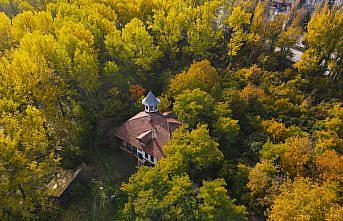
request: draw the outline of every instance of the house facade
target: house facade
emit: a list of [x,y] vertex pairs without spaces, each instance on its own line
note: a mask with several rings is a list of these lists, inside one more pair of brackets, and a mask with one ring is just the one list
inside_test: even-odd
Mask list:
[[181,122],[171,116],[170,112],[163,113],[159,112],[158,107],[160,100],[150,91],[142,101],[145,110],[141,112],[124,122],[116,132],[115,137],[119,140],[121,149],[122,149],[134,155],[138,160],[138,165],[147,164],[155,165],[159,159],[164,158],[163,147],[165,144],[171,137],[171,133],[181,125]]

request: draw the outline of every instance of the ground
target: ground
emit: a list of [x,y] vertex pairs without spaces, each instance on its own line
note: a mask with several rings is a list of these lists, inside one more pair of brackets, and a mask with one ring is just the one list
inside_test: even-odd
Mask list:
[[[59,220],[67,221],[82,220],[122,220],[121,211],[126,200],[124,196],[119,189],[121,183],[127,180],[131,174],[135,172],[136,166],[136,161],[134,158],[118,148],[97,147],[91,157],[92,159],[87,169],[88,177],[86,182],[81,180],[73,184],[70,199],[65,208],[61,208],[62,212],[58,219]],[[115,195],[114,200],[111,200],[111,196]]]

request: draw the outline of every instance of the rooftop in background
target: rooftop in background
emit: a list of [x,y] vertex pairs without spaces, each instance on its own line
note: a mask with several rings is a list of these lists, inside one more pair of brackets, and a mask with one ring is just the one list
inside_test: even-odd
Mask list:
[[[290,49],[292,55],[291,56],[287,56],[286,59],[294,63],[295,63],[301,60],[301,59],[303,52],[297,49],[293,48]],[[278,47],[276,47],[275,50],[275,52],[279,52],[281,49]]]

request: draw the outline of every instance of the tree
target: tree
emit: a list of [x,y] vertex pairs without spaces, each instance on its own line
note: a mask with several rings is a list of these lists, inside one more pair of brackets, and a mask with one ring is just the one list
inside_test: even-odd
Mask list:
[[278,38],[276,43],[276,47],[279,47],[281,55],[285,57],[288,56],[293,56],[291,53],[290,49],[296,44],[300,36],[300,30],[294,27],[290,27],[286,30],[281,32],[281,33]]
[[123,26],[128,23],[134,18],[137,18],[145,22],[151,22],[151,18],[153,13],[153,9],[154,11],[158,5],[159,2],[151,0],[117,0],[113,1],[104,1],[114,9],[118,16],[118,24],[123,25]]
[[220,142],[223,146],[224,147],[228,146],[234,143],[236,140],[238,136],[240,129],[240,128],[238,124],[238,120],[235,120],[228,117],[220,117],[216,122],[214,125],[214,132],[217,138],[218,137],[220,140]]
[[271,189],[273,185],[273,181],[278,172],[277,168],[272,161],[266,160],[262,160],[261,162],[256,164],[255,167],[250,170],[249,175],[249,181],[247,185],[247,186],[251,191],[251,198],[257,202],[254,202],[253,207],[262,208],[270,205],[271,204],[271,200],[268,195],[269,188],[270,189]]
[[21,13],[14,17],[12,21],[12,34],[15,41],[18,42],[27,32],[31,32],[35,29],[33,19],[34,14],[30,11],[26,11],[28,12]]
[[336,206],[331,207],[329,211],[325,214],[325,220],[328,221],[342,221],[343,213],[343,207],[338,205],[334,205]]
[[325,152],[320,155],[316,157],[315,161],[317,169],[320,175],[320,178],[324,181],[329,181],[329,180],[338,182],[342,182],[343,180],[343,173],[342,168],[343,160],[343,156],[336,153],[336,151],[332,150],[326,150]]
[[307,174],[311,173],[311,164],[313,161],[313,145],[311,141],[308,137],[291,137],[285,140],[285,151],[281,159],[281,166],[283,171],[292,177],[299,176],[304,176]]
[[129,182],[123,185],[122,190],[128,194],[128,202],[126,203],[124,212],[128,219],[134,220],[139,219],[161,219],[170,220],[176,217],[181,220],[215,220],[219,219],[246,220],[246,214],[245,207],[235,205],[233,200],[229,198],[223,179],[216,179],[212,181],[202,181],[217,177],[213,173],[222,159],[222,155],[218,148],[218,144],[209,136],[209,132],[204,125],[189,132],[186,128],[182,127],[173,133],[173,137],[165,147],[165,158],[161,159],[156,166],[152,168],[144,167],[139,168],[137,172],[131,176]]
[[262,122],[262,124],[265,128],[267,134],[268,134],[272,141],[277,143],[285,141],[285,139],[291,136],[291,130],[285,126],[286,125],[281,122],[278,122],[274,119],[270,120],[267,120]]
[[217,179],[212,181],[204,181],[203,186],[199,188],[199,194],[198,198],[204,203],[199,207],[200,213],[200,220],[233,220],[237,221],[242,220],[246,220],[247,213],[244,206],[238,206],[234,204],[235,201],[229,198],[227,194],[227,190],[225,188],[225,181],[222,179]]
[[188,124],[191,128],[195,128],[197,124],[202,123],[212,123],[212,114],[214,106],[214,101],[212,97],[208,94],[204,92],[199,89],[195,89],[193,90],[187,90],[183,93],[177,96],[174,103],[173,110],[177,115],[180,120],[184,123]]
[[11,20],[2,12],[0,12],[0,53],[5,49],[9,48],[11,39]]
[[185,127],[182,127],[173,133],[172,139],[164,146],[164,153],[168,159],[160,162],[161,166],[168,171],[174,171],[173,174],[181,174],[186,171],[192,179],[197,180],[208,177],[212,177],[216,175],[216,168],[220,168],[223,160],[223,155],[218,148],[218,143],[211,138],[208,130],[205,125],[199,125],[197,128],[189,132]]
[[329,149],[335,150],[337,153],[342,154],[343,140],[343,129],[342,125],[343,117],[343,109],[340,104],[334,103],[329,106],[331,107],[325,120],[321,120],[316,122],[315,128],[318,128],[312,133],[316,136],[315,151],[316,153],[320,154]]
[[136,18],[133,18],[122,30],[121,36],[120,40],[117,33],[109,35],[106,40],[106,44],[110,54],[115,58],[119,58],[122,63],[128,62],[132,65],[135,65],[144,70],[149,70],[154,61],[155,61],[162,55],[158,47],[154,46],[153,39],[147,31],[145,27],[143,22]]
[[97,53],[93,47],[94,43],[94,38],[91,32],[82,24],[68,21],[69,22],[64,22],[62,26],[57,30],[57,41],[66,54],[70,60],[69,72],[66,76],[68,80],[73,82],[76,87],[73,88],[80,92],[79,93],[83,94],[88,102],[92,102],[89,98],[89,93],[93,92],[99,83],[98,78],[98,66]]
[[302,57],[301,61],[297,62],[295,65],[301,72],[313,75],[322,75],[327,69],[333,78],[341,78],[342,68],[342,42],[339,37],[342,36],[343,25],[342,20],[342,9],[329,9],[328,4],[325,4],[325,6],[321,8],[317,8],[317,11],[313,15],[307,27],[307,31],[304,37],[304,39],[308,47]]
[[6,16],[11,16],[12,14],[12,7],[14,6],[11,6],[11,2],[8,0],[1,0],[0,3],[0,7],[1,11],[5,13],[6,14],[8,15]]
[[194,62],[190,67],[187,72],[182,72],[176,75],[172,78],[170,82],[168,91],[170,95],[175,96],[179,95],[186,90],[192,90],[198,88],[205,92],[209,93],[214,96],[218,93],[219,87],[220,77],[217,71],[211,64],[209,60],[205,60],[198,62]]
[[254,85],[258,86],[262,84],[263,76],[264,72],[256,65],[253,65],[249,68],[243,68],[236,71],[231,77],[235,79],[231,79],[237,82],[239,84],[238,87],[241,88],[249,84],[249,83]]
[[230,16],[228,17],[227,22],[232,31],[231,36],[231,37],[228,44],[229,52],[229,56],[232,57],[236,56],[246,41],[254,39],[254,35],[246,33],[246,26],[250,24],[250,21],[251,13],[245,12],[244,8],[240,6],[235,6],[237,7],[234,7],[232,12]]
[[260,152],[261,159],[268,160],[272,162],[275,162],[280,163],[281,157],[283,156],[286,149],[285,145],[284,143],[274,144],[269,141],[267,141],[263,146],[261,151]]
[[9,113],[1,113],[0,125],[3,125],[4,129],[0,131],[0,149],[1,153],[0,164],[1,179],[0,184],[0,215],[4,219],[16,217],[19,219],[29,219],[34,217],[36,209],[41,206],[42,211],[49,209],[49,202],[46,196],[47,194],[45,187],[53,174],[57,171],[59,163],[59,157],[49,145],[48,132],[45,127],[46,120],[39,110],[31,106],[28,106],[23,114],[17,114],[13,115]]
[[188,26],[186,9],[188,8],[185,1],[177,0],[178,1],[167,2],[169,3],[160,4],[158,8],[154,10],[153,18],[153,22],[150,26],[151,29],[156,36],[158,45],[162,51],[166,54],[167,57],[175,58],[176,53],[178,53],[180,49],[180,42],[185,38],[184,33]]
[[209,58],[214,51],[220,51],[216,48],[224,39],[224,31],[220,23],[222,22],[221,19],[223,12],[217,13],[218,9],[226,6],[222,0],[217,0],[213,1],[205,1],[203,5],[200,5],[191,11],[193,19],[187,32],[187,37],[189,45],[186,49],[187,49],[193,54],[197,57],[204,58]]
[[338,198],[337,194],[333,188],[327,185],[320,185],[306,178],[296,178],[293,183],[286,183],[282,186],[281,190],[281,194],[276,198],[272,205],[271,210],[268,216],[269,220],[277,221],[290,220],[325,220],[326,213],[329,213],[330,209],[331,208],[336,205]]
[[232,111],[232,115],[234,119],[241,119],[244,115],[248,108],[248,104],[246,100],[242,96],[241,91],[233,89],[228,89],[223,92],[223,96],[226,102],[228,103],[229,107]]
[[240,94],[243,99],[244,99],[248,106],[248,110],[249,112],[262,113],[264,112],[264,101],[266,98],[265,93],[263,89],[252,84],[249,84],[245,87],[244,87]]
[[159,218],[171,219],[176,216],[183,220],[188,220],[195,215],[193,210],[196,208],[196,201],[194,200],[195,190],[193,184],[189,179],[187,175],[179,176],[174,176],[168,179],[168,175],[154,168],[150,170],[141,168],[136,174],[131,177],[129,183],[125,184],[122,188],[129,196],[129,200],[125,207],[124,212],[128,219],[161,219]]
[[13,39],[15,42],[19,42],[22,37],[27,33],[31,33],[35,31],[39,31],[44,34],[51,34],[54,28],[54,24],[52,18],[50,14],[46,12],[40,12],[34,13],[30,11],[26,11],[24,12],[19,14],[14,17],[12,21],[12,31]]

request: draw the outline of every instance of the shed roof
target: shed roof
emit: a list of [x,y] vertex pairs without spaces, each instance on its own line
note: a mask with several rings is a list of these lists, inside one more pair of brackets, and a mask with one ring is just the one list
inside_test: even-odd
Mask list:
[[81,171],[81,168],[78,169],[74,171],[72,170],[64,170],[56,175],[50,182],[47,186],[48,195],[54,197],[60,197],[74,180],[78,175]]

